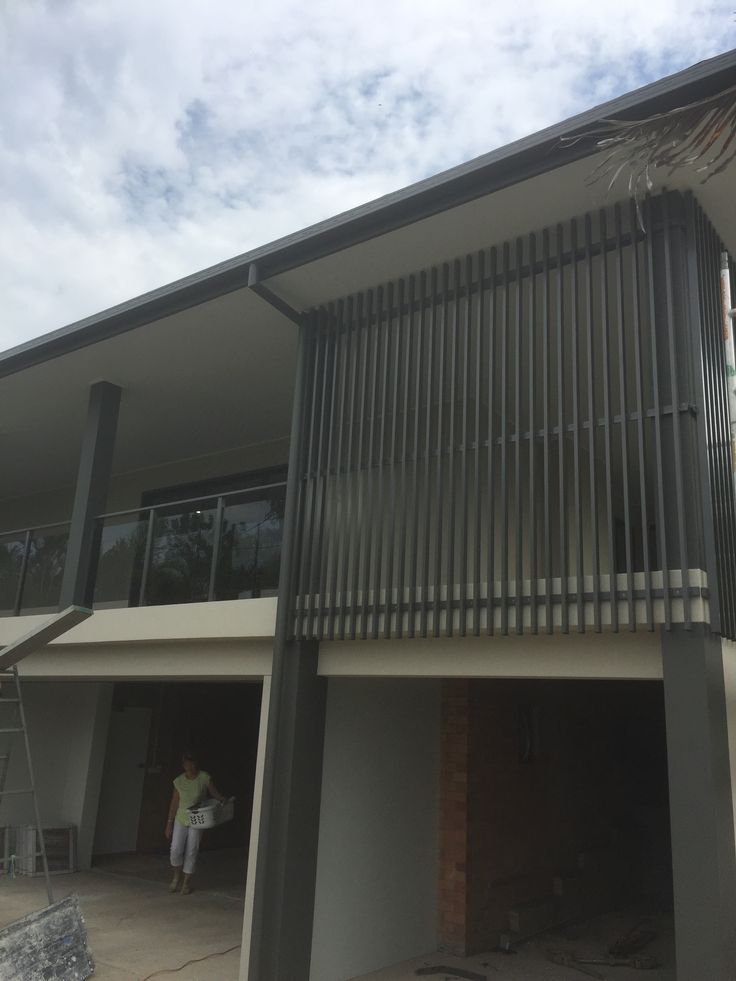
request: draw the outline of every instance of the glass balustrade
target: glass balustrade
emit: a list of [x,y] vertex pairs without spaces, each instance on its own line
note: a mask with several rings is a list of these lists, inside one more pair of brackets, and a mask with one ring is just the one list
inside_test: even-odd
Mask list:
[[[277,595],[286,484],[280,483],[203,499],[178,502],[102,516],[95,522],[94,605],[96,609],[133,606],[175,604],[273,596]],[[0,616],[56,611],[58,606],[68,540],[68,524],[0,534]]]
[[37,530],[32,533],[22,594],[21,612],[55,612],[58,607],[66,556],[69,530],[67,525],[53,528]]
[[21,613],[39,613],[54,612],[58,607],[68,539],[68,524],[41,527],[0,536],[0,617]]
[[7,616],[15,614],[20,581],[24,562],[24,555],[26,548],[26,537],[24,533],[0,536],[0,616]]
[[277,595],[285,492],[284,483],[207,498],[174,503],[100,517],[97,526],[98,556],[94,595],[95,608],[174,604]]
[[221,551],[215,584],[215,599],[250,598],[275,596],[277,592],[281,550],[284,498],[283,487],[269,497],[237,499],[228,503],[224,509]]

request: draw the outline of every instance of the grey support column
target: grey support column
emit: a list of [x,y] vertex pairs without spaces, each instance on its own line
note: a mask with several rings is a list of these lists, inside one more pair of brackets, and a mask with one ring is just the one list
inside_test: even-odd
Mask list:
[[91,598],[88,594],[90,579],[94,531],[92,518],[104,511],[107,498],[114,448],[121,391],[119,386],[101,380],[91,385],[86,424],[82,444],[67,550],[67,554],[59,601],[61,609],[71,605],[89,605]]
[[734,824],[721,639],[706,627],[695,626],[689,631],[679,627],[662,632],[662,648],[672,841],[677,981],[728,981],[736,976],[736,861],[734,845]]
[[325,717],[326,681],[317,676],[318,646],[316,642],[290,642],[283,653],[277,696],[272,689],[270,716],[276,711],[279,719],[273,731],[269,728],[264,780],[271,783],[269,807],[263,807],[259,838],[254,909],[253,946],[251,953],[249,981],[308,981],[311,955]]
[[303,403],[308,365],[308,328],[305,324],[301,325],[292,424],[276,628],[255,878],[248,981],[308,981],[310,967],[326,705],[326,680],[317,676],[318,645],[315,641],[293,640],[293,567],[298,530],[297,523],[301,457]]

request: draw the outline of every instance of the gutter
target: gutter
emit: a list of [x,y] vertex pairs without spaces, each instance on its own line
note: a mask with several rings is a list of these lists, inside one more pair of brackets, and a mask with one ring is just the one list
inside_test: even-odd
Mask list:
[[733,84],[736,61],[736,49],[700,63],[453,168],[287,236],[16,347],[0,354],[0,378],[118,335],[249,285],[250,265],[258,263],[258,283],[298,267],[595,153],[595,140],[582,140],[569,147],[560,145],[561,138],[575,136],[608,118],[633,119],[663,112],[716,93]]

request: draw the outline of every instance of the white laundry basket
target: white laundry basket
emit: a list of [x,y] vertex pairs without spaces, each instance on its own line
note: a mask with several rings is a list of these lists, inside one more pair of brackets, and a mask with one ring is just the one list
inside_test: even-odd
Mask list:
[[206,799],[196,806],[189,809],[188,816],[188,825],[193,828],[208,829],[232,820],[234,815],[234,798],[230,798],[222,803],[212,799]]

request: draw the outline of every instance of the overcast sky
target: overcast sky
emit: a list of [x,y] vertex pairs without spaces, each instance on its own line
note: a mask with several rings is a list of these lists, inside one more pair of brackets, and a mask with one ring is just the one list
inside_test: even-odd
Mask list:
[[7,348],[437,172],[736,45],[734,0],[699,4],[690,0],[578,0],[511,3],[494,0],[343,0],[200,0],[0,0],[0,349]]

